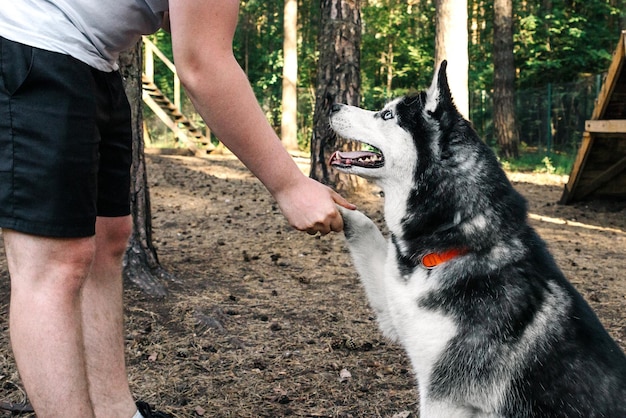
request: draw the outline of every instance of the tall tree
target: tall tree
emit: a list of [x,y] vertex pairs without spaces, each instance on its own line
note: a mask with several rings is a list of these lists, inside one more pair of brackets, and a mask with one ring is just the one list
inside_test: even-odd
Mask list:
[[131,210],[133,221],[133,231],[124,258],[124,277],[149,294],[156,296],[164,296],[167,292],[163,281],[171,278],[169,274],[160,264],[152,240],[152,233],[150,201],[144,152],[142,108],[142,86],[141,82],[142,64],[141,41],[135,47],[120,56],[120,70],[125,80],[125,90],[131,106],[132,117],[133,147],[131,174]]
[[358,184],[354,178],[329,170],[327,163],[331,153],[340,148],[346,150],[355,145],[335,136],[329,127],[328,118],[331,107],[334,103],[342,103],[357,106],[360,102],[360,54],[361,32],[360,0],[320,0],[321,25],[318,37],[319,58],[317,76],[313,136],[311,143],[311,177],[323,183],[342,189],[355,189]]
[[469,118],[469,101],[468,78],[469,65],[468,50],[468,9],[467,0],[436,0],[436,27],[435,60],[436,66],[445,58],[448,62],[447,72],[452,95],[457,108],[464,117]]
[[362,11],[363,26],[361,68],[362,81],[361,94],[361,102],[363,107],[371,109],[380,109],[389,99],[426,86],[431,82],[434,57],[435,29],[435,6],[432,0],[371,0],[363,3]]
[[504,158],[510,159],[519,157],[518,145],[520,141],[516,125],[514,95],[515,97],[515,70],[513,44],[513,7],[512,0],[494,0],[494,40],[493,53],[494,75],[493,112],[494,135],[499,146],[499,153]]
[[298,24],[298,0],[284,0],[284,17],[283,24],[284,30],[283,53],[282,104],[281,131],[281,139],[285,147],[290,150],[298,150],[297,125],[297,90],[298,68],[297,28]]
[[283,22],[282,18],[284,7],[283,1],[241,1],[239,21],[233,44],[235,55],[249,79],[262,108],[272,126],[280,126],[280,107],[282,84],[281,80],[282,62]]

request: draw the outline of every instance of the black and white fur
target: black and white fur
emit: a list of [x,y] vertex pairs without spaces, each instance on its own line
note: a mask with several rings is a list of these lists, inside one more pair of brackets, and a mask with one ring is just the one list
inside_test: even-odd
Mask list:
[[[367,178],[384,189],[384,213],[390,236],[387,241],[372,221],[360,212],[342,209],[348,246],[383,335],[400,343],[407,351],[418,381],[421,418],[486,417],[603,417],[626,418],[626,357],[581,296],[565,278],[535,231],[527,224],[527,202],[512,187],[491,150],[455,108],[448,85],[445,61],[439,68],[428,91],[395,99],[377,113],[345,105],[333,105],[329,123],[339,136],[373,146],[381,152],[335,153],[330,163],[339,170]],[[466,253],[428,270],[420,264],[423,254],[455,248],[466,249]]]

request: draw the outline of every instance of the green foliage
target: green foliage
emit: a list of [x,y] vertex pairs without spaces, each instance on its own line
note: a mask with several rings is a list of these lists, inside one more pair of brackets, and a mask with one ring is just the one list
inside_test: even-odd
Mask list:
[[606,71],[619,35],[620,27],[619,23],[623,11],[606,0],[573,1],[553,0],[549,9],[536,4],[518,8],[516,12],[517,29],[515,37],[515,47],[516,61],[519,72],[518,86],[529,86],[544,85],[549,82],[562,82],[573,81],[582,74],[597,73]]
[[566,175],[570,173],[575,159],[572,155],[560,153],[548,156],[544,153],[534,151],[526,149],[521,151],[518,159],[512,160],[501,160],[502,167],[508,171],[529,172],[542,173],[562,175]]
[[[171,72],[161,60],[155,57],[154,62],[154,80],[157,87],[169,97],[174,97],[174,89],[173,76]],[[161,30],[156,33],[148,37],[163,53],[170,61],[174,62],[171,41],[171,34],[165,31]]]
[[275,126],[280,124],[281,77],[283,64],[282,59],[282,20],[283,1],[269,1],[249,0],[241,2],[239,21],[233,45],[236,58],[246,73],[261,104],[269,120]]
[[[515,31],[514,38],[518,93],[532,88],[544,92],[548,83],[577,82],[583,75],[603,73],[607,69],[623,24],[625,0],[581,0],[513,1]],[[435,26],[435,0],[361,0],[363,26],[361,62],[362,88],[362,106],[373,109],[381,107],[389,98],[429,85],[433,69]],[[280,103],[281,99],[283,0],[245,0],[240,3],[240,18],[234,41],[234,53],[244,69],[269,120],[277,128],[280,124]],[[493,80],[492,50],[493,42],[493,2],[486,0],[468,0],[469,31],[469,86],[472,97],[471,117],[479,133],[492,143],[490,97]],[[317,35],[320,17],[320,0],[298,0],[299,36],[299,135],[301,146],[307,149],[313,117],[317,63]],[[583,119],[590,110],[578,103],[587,102],[571,91],[572,100],[553,119],[563,126],[563,117],[575,110]],[[579,140],[576,126],[567,131],[571,138],[556,138],[565,145],[559,149],[573,153]],[[161,31],[151,38],[171,58],[169,34]],[[172,88],[163,68],[157,67],[156,83],[163,91],[170,92]],[[537,118],[543,115],[520,115],[526,125],[549,126]],[[532,144],[534,134],[526,134],[525,140]],[[531,107],[525,102],[519,102],[524,109]],[[555,168],[560,165],[551,159]]]
[[486,1],[468,0],[469,38],[468,52],[469,56],[469,92],[479,92],[485,90],[490,90],[493,82],[492,48],[493,42],[493,1]]
[[320,4],[319,0],[314,0],[310,1],[300,0],[298,6],[298,12],[299,30],[300,34],[298,42],[298,64],[299,68],[298,87],[298,141],[299,145],[302,150],[309,150],[315,105],[315,94],[317,71],[317,66],[319,54],[317,50],[317,42],[318,30],[320,26]]
[[[249,0],[241,2],[239,22],[234,41],[235,56],[244,69],[259,101],[272,125],[276,127],[280,127],[282,88],[282,78],[283,60],[282,51],[283,13],[284,1],[271,1]],[[319,0],[310,1],[300,0],[298,5],[299,37],[298,41],[299,53],[298,61],[299,71],[298,89],[299,113],[299,126],[304,127],[306,132],[300,132],[301,144],[304,149],[308,144],[308,127],[312,126],[317,59],[317,29],[319,25]]]
[[435,34],[434,19],[435,13],[434,2],[425,0],[407,2],[399,0],[370,0],[364,3],[362,10],[363,27],[361,65],[363,106],[369,108],[380,108],[388,99],[430,84],[434,62],[434,42]]

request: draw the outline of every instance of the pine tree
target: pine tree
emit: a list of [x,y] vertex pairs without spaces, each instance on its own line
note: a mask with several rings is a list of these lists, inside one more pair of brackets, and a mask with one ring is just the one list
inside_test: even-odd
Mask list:
[[329,112],[333,104],[340,103],[358,106],[360,102],[360,53],[361,31],[360,0],[322,0],[320,5],[322,18],[318,39],[319,59],[317,77],[313,137],[311,141],[311,177],[325,184],[342,189],[356,188],[355,180],[339,173],[330,171],[327,164],[331,153],[340,148],[346,149],[353,145],[337,138],[330,128],[328,121]]

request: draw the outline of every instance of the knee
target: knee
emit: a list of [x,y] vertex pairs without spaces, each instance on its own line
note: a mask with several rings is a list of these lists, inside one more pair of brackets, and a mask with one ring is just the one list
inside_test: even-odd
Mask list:
[[8,258],[12,287],[12,293],[19,294],[33,295],[42,292],[49,295],[54,294],[64,297],[75,298],[79,295],[93,264],[95,253],[95,246],[93,238],[67,239],[51,239],[34,237],[30,240],[22,240],[23,247],[19,247],[11,251]]
[[119,218],[106,218],[98,220],[96,226],[96,242],[98,254],[114,260],[119,260],[123,255],[127,247],[129,238],[132,231],[132,221],[130,217],[123,217]]
[[[95,257],[95,244],[93,239],[81,239],[67,245],[66,256],[59,260],[56,264],[59,275],[62,279],[61,289],[66,293],[79,293],[83,286],[85,281],[91,270]],[[54,262],[50,267],[54,270]]]

